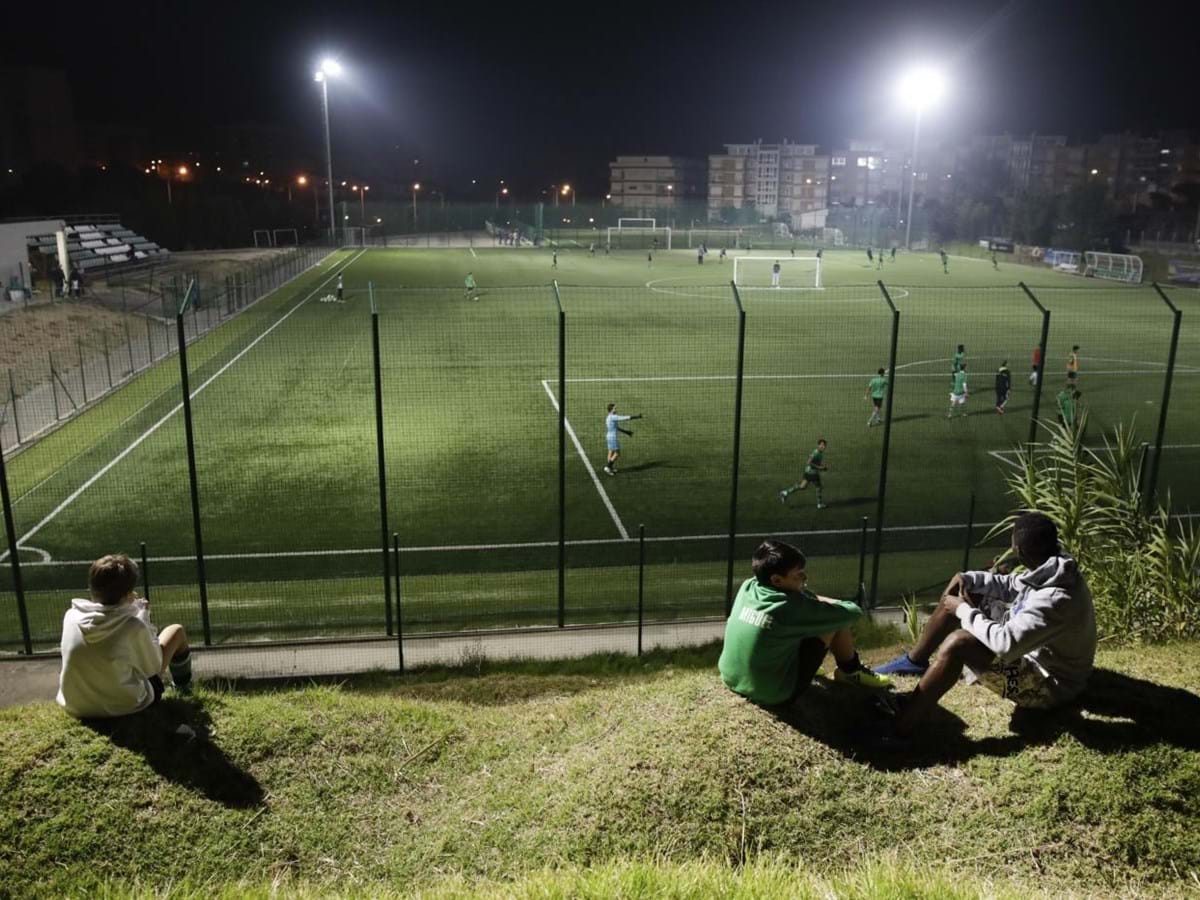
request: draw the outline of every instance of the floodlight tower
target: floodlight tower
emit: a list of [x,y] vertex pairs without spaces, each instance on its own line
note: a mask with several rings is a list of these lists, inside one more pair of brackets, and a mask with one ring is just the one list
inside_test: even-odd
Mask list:
[[909,178],[909,192],[905,225],[905,248],[911,251],[911,229],[916,181],[916,160],[918,148],[921,115],[924,108],[938,101],[944,93],[945,84],[942,74],[931,67],[919,67],[911,70],[902,78],[898,85],[898,92],[902,101],[912,106],[914,113],[914,130],[913,147]]
[[325,58],[314,76],[315,80],[321,84],[327,170],[328,193],[330,216],[330,232],[331,242],[336,243],[334,212],[333,181],[331,153],[331,143],[327,84],[329,78],[339,76],[342,70],[340,64],[332,58]]

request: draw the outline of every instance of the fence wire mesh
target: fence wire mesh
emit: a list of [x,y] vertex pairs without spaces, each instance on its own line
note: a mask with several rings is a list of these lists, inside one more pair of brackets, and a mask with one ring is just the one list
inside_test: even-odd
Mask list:
[[[146,552],[156,620],[183,622],[196,644],[227,648],[210,665],[268,674],[398,667],[436,659],[614,650],[670,644],[672,631],[711,635],[758,542],[770,534],[794,540],[810,555],[813,586],[823,593],[887,605],[934,590],[958,567],[984,563],[1004,546],[983,536],[1012,506],[1004,480],[1015,469],[1016,447],[1043,433],[1031,420],[1039,389],[1041,421],[1054,421],[1072,347],[1079,345],[1078,386],[1094,443],[1131,420],[1153,445],[1168,381],[1173,385],[1159,473],[1160,494],[1183,513],[1200,504],[1190,474],[1200,457],[1196,293],[1175,289],[1166,294],[1183,313],[1177,357],[1170,365],[1174,313],[1154,288],[910,287],[874,284],[864,256],[862,284],[837,287],[699,286],[674,275],[620,288],[554,284],[479,289],[397,287],[360,251],[301,248],[269,264],[211,277],[156,278],[152,299],[72,322],[69,306],[45,359],[11,356],[10,407],[1,430],[23,586],[17,591],[10,544],[0,605],[0,651],[51,650],[69,595],[81,593],[89,560],[107,551]],[[29,308],[0,319],[4,345],[13,354],[45,312]],[[178,335],[185,336],[196,474],[189,475]],[[1043,380],[1032,378],[1031,364],[1043,335],[1043,306],[1050,316]],[[296,645],[265,662],[245,656],[255,644]],[[967,386],[965,403],[952,401],[957,353]],[[871,382],[882,368],[888,381],[876,415]],[[1010,395],[998,396],[996,377],[1005,365],[1011,374]],[[607,424],[610,403],[620,418],[614,447]],[[177,314],[189,284],[193,303]]]

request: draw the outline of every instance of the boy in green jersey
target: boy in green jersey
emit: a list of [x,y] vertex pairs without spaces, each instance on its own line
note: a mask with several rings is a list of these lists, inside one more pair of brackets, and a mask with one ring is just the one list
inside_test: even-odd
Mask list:
[[827,447],[827,440],[820,438],[816,447],[810,454],[806,463],[801,481],[779,492],[780,502],[786,504],[787,497],[792,493],[798,490],[805,490],[810,482],[815,486],[818,510],[827,508],[823,502],[822,493],[821,473],[829,470],[829,465],[824,462],[824,453]]
[[944,274],[948,274],[948,260],[949,258],[946,252],[942,248],[939,252]]
[[953,357],[951,377],[953,383],[955,376],[963,366],[965,361],[965,345],[960,343],[957,347]]
[[969,394],[967,385],[966,374],[967,365],[964,360],[961,364],[961,368],[954,374],[954,384],[950,393],[950,404],[947,414],[948,419],[954,417],[956,409],[960,416],[966,417],[965,404]]
[[760,705],[772,706],[790,703],[806,689],[819,669],[827,650],[832,652],[837,665],[833,680],[876,689],[889,689],[891,679],[877,674],[860,662],[849,627],[863,612],[856,604],[820,596],[807,589],[806,558],[797,548],[781,541],[766,540],[756,549],[752,562],[753,577],[744,582],[738,592],[725,630],[724,643],[718,665],[723,683],[733,691]]
[[464,280],[465,290],[464,295],[465,299],[469,299],[473,300],[477,299],[477,285],[472,273],[469,271]]
[[877,375],[870,380],[863,400],[870,398],[873,403],[873,411],[867,423],[867,428],[882,423],[881,416],[882,404],[888,388],[888,381],[885,368],[880,368]]
[[1058,393],[1056,398],[1058,410],[1059,423],[1072,428],[1076,421],[1076,393],[1071,385],[1067,385]]

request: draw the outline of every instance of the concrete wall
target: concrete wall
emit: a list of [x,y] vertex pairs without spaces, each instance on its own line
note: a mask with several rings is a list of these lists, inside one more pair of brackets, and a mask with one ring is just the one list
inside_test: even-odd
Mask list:
[[23,273],[23,287],[29,287],[28,240],[29,235],[53,233],[63,228],[64,224],[62,220],[32,220],[14,223],[0,223],[0,286],[3,290],[3,300],[8,301],[8,287],[13,276]]

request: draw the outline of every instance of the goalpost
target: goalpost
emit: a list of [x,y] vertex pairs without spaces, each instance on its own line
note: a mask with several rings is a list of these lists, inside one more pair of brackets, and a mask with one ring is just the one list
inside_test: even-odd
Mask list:
[[656,218],[628,217],[619,217],[617,227],[609,226],[606,231],[606,244],[609,249],[649,249],[655,247],[668,250],[672,249],[672,229],[666,226],[658,227]]
[[1141,258],[1134,255],[1087,251],[1084,255],[1085,263],[1084,276],[1135,284],[1142,282],[1143,264]]
[[[738,287],[747,290],[788,288],[793,289],[822,289],[821,259],[815,256],[792,257],[752,256],[734,257],[733,281]],[[773,284],[773,268],[776,263],[780,265],[779,284]]]

